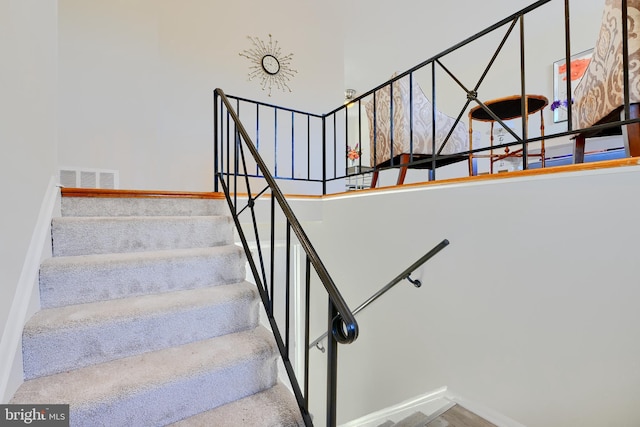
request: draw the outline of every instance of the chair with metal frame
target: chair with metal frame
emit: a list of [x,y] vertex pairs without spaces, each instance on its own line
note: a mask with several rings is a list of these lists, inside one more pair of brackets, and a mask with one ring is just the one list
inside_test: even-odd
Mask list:
[[[366,103],[365,107],[369,123],[370,137],[370,163],[374,168],[371,187],[376,187],[379,170],[390,167],[399,167],[397,185],[403,185],[408,168],[432,169],[433,165],[428,159],[432,158],[433,124],[433,110],[432,103],[424,94],[416,80],[407,75],[387,85],[375,92],[375,98]],[[469,151],[469,134],[466,126],[436,109],[435,118],[436,154],[452,128],[451,134],[440,154],[447,157],[436,159],[436,168],[468,159],[467,155],[456,156],[456,153]],[[397,77],[397,72],[391,78]]]

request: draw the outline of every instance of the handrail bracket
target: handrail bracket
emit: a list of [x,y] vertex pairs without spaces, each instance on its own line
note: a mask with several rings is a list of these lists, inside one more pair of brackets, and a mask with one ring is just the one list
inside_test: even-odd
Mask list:
[[422,282],[418,279],[412,279],[410,275],[406,277],[406,281],[407,280],[411,283],[417,288],[419,288],[422,286]]

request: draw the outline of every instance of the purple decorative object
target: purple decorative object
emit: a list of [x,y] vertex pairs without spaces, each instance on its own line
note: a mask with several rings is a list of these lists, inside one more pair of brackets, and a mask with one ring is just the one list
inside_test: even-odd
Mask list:
[[565,98],[565,100],[556,100],[551,104],[550,109],[553,111],[561,107],[568,107],[568,102]]

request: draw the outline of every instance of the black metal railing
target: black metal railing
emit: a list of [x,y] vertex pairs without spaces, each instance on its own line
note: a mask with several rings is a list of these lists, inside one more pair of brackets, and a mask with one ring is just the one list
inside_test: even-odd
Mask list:
[[[369,305],[402,280],[407,279],[416,286],[421,286],[420,281],[412,279],[410,275],[450,243],[445,239],[407,268],[355,310],[351,311],[324,265],[259,152],[229,100],[220,88],[214,91],[214,130],[216,137],[216,158],[224,162],[227,173],[219,173],[216,178],[224,193],[234,220],[239,239],[246,253],[249,266],[259,292],[288,376],[306,425],[313,425],[310,410],[310,363],[309,349],[318,343],[319,339],[310,344],[311,320],[312,269],[328,300],[326,323],[321,339],[326,339],[327,368],[325,408],[327,426],[336,426],[337,392],[338,343],[346,344],[354,341],[358,335],[358,326],[354,315]],[[291,272],[293,266],[292,249],[294,245],[302,247],[304,279],[292,281]],[[301,312],[303,319],[292,320],[292,312]],[[294,362],[300,368],[296,371],[293,360],[297,354],[299,359]],[[299,310],[292,308],[297,303]],[[302,347],[304,354],[299,356]]]
[[[288,375],[306,425],[312,425],[309,409],[309,356],[306,350],[304,358],[304,373],[295,373],[291,359],[293,349],[291,343],[292,332],[290,312],[292,288],[289,275],[291,246],[294,235],[305,254],[305,285],[304,298],[305,302],[304,337],[308,348],[310,314],[311,266],[328,296],[328,329],[329,333],[327,364],[327,425],[335,426],[336,417],[337,343],[351,343],[358,337],[358,326],[353,314],[344,300],[279,187],[229,101],[221,89],[216,89],[214,97],[214,124],[216,139],[216,159],[223,159],[226,164],[227,175],[219,174],[216,179],[222,187],[232,214],[239,237],[247,255],[248,264],[255,280]],[[278,321],[275,309],[277,272],[276,235],[279,231],[284,236],[285,256],[283,319]],[[256,166],[263,180],[261,189],[255,193],[250,178]],[[259,198],[265,199],[268,194],[266,213],[259,210],[256,204]],[[264,230],[261,237],[261,227],[267,223],[268,243],[264,246]],[[252,254],[249,241],[255,242],[257,253],[256,258]],[[250,217],[244,224],[239,217],[246,212]],[[284,222],[284,230],[277,230],[276,221]],[[304,392],[300,385],[298,377],[303,377]],[[258,218],[265,213],[267,218]],[[247,161],[252,158],[252,165]],[[238,195],[245,192],[246,196]]]
[[[307,183],[302,192],[324,194],[345,191],[344,180],[369,172],[401,167],[423,168],[429,170],[429,180],[435,180],[437,170],[442,166],[469,160],[469,172],[474,174],[472,158],[488,157],[490,151],[517,148],[521,150],[522,168],[528,169],[529,144],[564,137],[575,137],[586,129],[574,129],[572,122],[572,103],[568,103],[566,129],[531,137],[527,123],[528,109],[526,98],[528,84],[526,74],[527,64],[533,62],[526,54],[527,16],[555,1],[564,11],[564,53],[567,76],[571,74],[571,37],[570,0],[540,0],[392,78],[386,82],[349,100],[348,104],[340,106],[325,114],[315,114],[231,96],[239,116],[249,129],[258,149],[277,179]],[[521,125],[519,130],[514,130],[488,106],[486,98],[479,96],[491,72],[509,48],[514,46],[513,63],[500,65],[514,70],[519,76],[520,111]],[[479,107],[504,130],[512,140],[491,146],[458,148],[451,144],[456,127],[463,126],[462,120],[472,107]],[[471,83],[465,83],[466,78],[457,75],[447,62],[452,56],[469,49],[476,49],[474,44],[491,37],[498,39],[494,47],[482,46],[487,51],[486,62],[477,72],[478,77]],[[431,85],[426,92],[432,105],[430,121],[430,149],[418,148],[414,100],[419,94],[414,86],[420,76]],[[640,122],[639,118],[630,118],[629,61],[622,60],[622,65],[625,120],[614,120],[589,127],[589,132],[601,131]],[[458,113],[448,118],[452,122],[440,133],[435,132],[442,119],[438,119],[439,105],[438,88],[448,84],[447,105],[459,104]],[[396,116],[399,106],[394,98],[402,85],[409,86],[408,119],[401,125]],[[357,146],[363,153],[368,152],[370,159],[347,160],[347,150]],[[406,132],[405,141],[404,153],[398,153],[398,131]],[[627,0],[622,0],[623,32],[627,26]],[[216,163],[216,173],[228,174],[229,164]],[[623,37],[623,56],[628,59],[628,40]],[[382,121],[388,123],[388,130],[381,134],[378,128]],[[571,93],[571,79],[566,79],[566,93]],[[255,167],[254,177],[260,177],[259,168]],[[389,98],[380,109],[382,97]],[[383,149],[382,139],[388,140]]]

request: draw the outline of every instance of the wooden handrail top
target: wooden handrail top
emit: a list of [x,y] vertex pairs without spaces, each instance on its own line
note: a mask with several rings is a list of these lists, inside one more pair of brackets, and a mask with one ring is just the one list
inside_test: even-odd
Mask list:
[[584,163],[549,167],[514,171],[509,172],[469,176],[431,181],[410,183],[397,186],[390,186],[361,190],[329,195],[324,197],[339,196],[343,196],[349,194],[367,192],[377,192],[390,191],[409,188],[437,186],[466,183],[472,183],[484,181],[511,179],[547,175],[596,170],[625,167],[640,166],[640,157],[629,157],[627,158]]
[[[379,192],[392,191],[396,189],[411,188],[426,186],[436,186],[452,184],[468,183],[482,181],[535,176],[591,170],[633,166],[640,166],[640,157],[627,158],[544,168],[514,171],[506,173],[488,174],[483,175],[404,184],[399,186],[391,186],[325,195],[286,194],[286,198],[297,199],[319,199],[356,194],[361,194],[365,192]],[[130,198],[180,198],[203,199],[217,199],[224,200],[224,194],[220,192],[197,192],[150,190],[124,190],[102,189],[70,188],[61,188],[62,197]],[[247,193],[237,193],[236,195],[242,197],[248,197]],[[271,197],[268,193],[263,197]]]
[[74,188],[61,188],[61,197],[82,197],[105,198],[176,198],[199,199],[217,199],[224,200],[224,195],[220,192],[199,192],[177,191],[153,190],[132,190],[110,189]]

